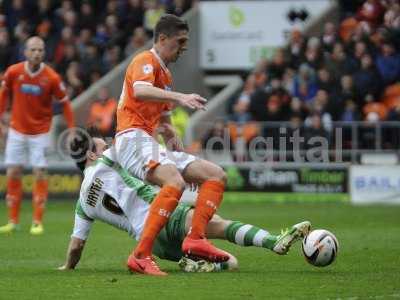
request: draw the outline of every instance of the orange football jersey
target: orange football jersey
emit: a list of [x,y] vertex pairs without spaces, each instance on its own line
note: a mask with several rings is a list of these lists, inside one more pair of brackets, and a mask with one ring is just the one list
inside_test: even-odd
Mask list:
[[172,90],[172,76],[170,72],[157,54],[154,49],[145,51],[134,57],[127,69],[123,85],[123,89],[121,95],[118,106],[117,115],[117,134],[129,129],[136,128],[142,129],[152,136],[159,123],[162,114],[172,109],[173,105],[169,103],[165,103],[149,100],[144,101],[137,99],[134,95],[134,86],[137,84],[146,84],[166,90]]
[[[61,102],[68,101],[65,88],[59,75],[50,67],[42,63],[38,71],[33,73],[28,69],[27,62],[23,62],[13,65],[8,68],[5,73],[2,84],[2,89],[6,89],[12,100],[11,109],[11,116],[10,127],[23,134],[33,135],[47,133],[50,129],[53,113],[53,99]],[[0,100],[5,101],[5,99]]]

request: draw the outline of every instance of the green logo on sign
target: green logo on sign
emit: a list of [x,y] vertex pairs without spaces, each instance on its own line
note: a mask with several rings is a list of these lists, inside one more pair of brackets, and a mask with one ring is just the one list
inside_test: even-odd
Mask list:
[[231,6],[229,11],[229,15],[230,23],[235,27],[239,27],[243,23],[245,19],[244,14],[242,10],[234,6]]

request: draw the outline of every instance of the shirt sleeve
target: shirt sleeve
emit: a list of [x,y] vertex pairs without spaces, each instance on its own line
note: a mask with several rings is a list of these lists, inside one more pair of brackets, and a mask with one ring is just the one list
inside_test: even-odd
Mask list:
[[1,82],[0,89],[0,116],[6,111],[7,107],[12,84],[12,74],[10,69],[8,69],[5,73]]
[[133,62],[128,71],[129,72],[129,76],[133,86],[140,84],[154,85],[155,81],[156,66],[154,64],[151,58],[145,57],[140,57],[135,61]]
[[57,101],[62,103],[63,102],[68,101],[68,97],[66,93],[66,88],[59,75],[56,75],[53,79],[53,89],[52,91],[53,95],[57,100]]
[[75,214],[75,219],[73,232],[71,236],[72,237],[78,238],[82,240],[87,240],[88,237],[93,223],[93,221],[86,219],[83,218],[77,214]]
[[1,83],[1,89],[11,89],[12,83],[12,71],[9,67],[4,74]]

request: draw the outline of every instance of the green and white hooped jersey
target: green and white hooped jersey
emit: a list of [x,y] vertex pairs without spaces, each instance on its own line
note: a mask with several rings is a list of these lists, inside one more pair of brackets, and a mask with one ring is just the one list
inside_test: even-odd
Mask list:
[[100,220],[104,222],[126,231],[133,237],[139,239],[143,229],[150,205],[156,194],[156,192],[153,187],[132,176],[117,163],[111,160],[107,155],[108,149],[102,157],[97,160],[94,165],[87,167],[84,172],[84,179],[81,186],[79,199],[77,204],[76,211],[74,231],[72,236],[86,240],[93,220]]

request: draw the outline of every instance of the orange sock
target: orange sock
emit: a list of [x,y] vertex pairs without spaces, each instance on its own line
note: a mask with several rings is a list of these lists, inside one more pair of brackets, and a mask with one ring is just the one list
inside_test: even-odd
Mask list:
[[42,222],[45,205],[48,195],[48,180],[46,179],[38,179],[40,180],[36,180],[35,185],[33,191],[33,197],[32,201],[33,211],[33,222],[36,223],[40,223]]
[[206,228],[209,221],[212,217],[220,205],[222,201],[224,189],[224,185],[221,181],[213,180],[208,180],[203,183],[200,187],[198,194],[196,205],[194,211],[192,222],[192,226],[188,235],[190,238],[197,239],[204,238],[205,236]]
[[21,179],[9,178],[7,181],[7,189],[6,200],[8,208],[9,217],[9,221],[15,224],[18,224],[19,220],[19,216],[20,208],[22,197],[22,183]]
[[150,256],[152,253],[153,244],[158,234],[167,222],[171,214],[175,209],[177,205],[182,194],[182,191],[172,186],[164,186],[153,201],[150,207],[149,213],[147,217],[141,237],[137,246],[134,252],[134,256],[138,258],[142,258]]

